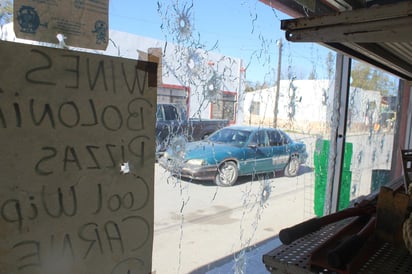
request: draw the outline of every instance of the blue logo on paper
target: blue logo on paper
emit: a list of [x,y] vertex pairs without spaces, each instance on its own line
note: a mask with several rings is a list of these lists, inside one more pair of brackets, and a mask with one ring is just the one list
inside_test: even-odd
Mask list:
[[34,34],[37,30],[40,25],[40,19],[37,12],[36,11],[33,7],[27,6],[21,6],[21,7],[18,12],[17,17],[20,28],[21,28],[20,31],[26,33],[30,33]]
[[107,43],[107,34],[108,28],[106,22],[102,21],[103,20],[99,20],[95,22],[95,29],[91,32],[96,33],[96,44],[103,44]]
[[85,4],[85,1],[83,0],[75,0],[74,5],[76,8],[83,9]]

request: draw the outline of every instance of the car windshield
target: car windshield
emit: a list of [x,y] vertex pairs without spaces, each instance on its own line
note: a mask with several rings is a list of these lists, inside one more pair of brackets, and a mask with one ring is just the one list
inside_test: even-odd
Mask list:
[[251,133],[250,131],[245,130],[233,129],[229,128],[225,128],[216,132],[209,137],[208,140],[215,143],[222,143],[229,144],[235,146],[243,146],[248,140]]

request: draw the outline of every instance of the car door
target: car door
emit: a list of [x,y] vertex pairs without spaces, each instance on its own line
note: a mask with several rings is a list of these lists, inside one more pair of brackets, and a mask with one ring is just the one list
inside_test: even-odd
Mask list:
[[283,170],[288,163],[290,158],[289,140],[290,139],[277,129],[274,129],[269,131],[269,141],[272,151],[271,159],[274,170]]
[[269,144],[269,140],[266,129],[261,129],[252,133],[251,139],[246,149],[245,158],[246,158],[242,167],[241,165],[240,173],[244,175],[257,173],[268,172],[273,170],[272,157],[272,150]]
[[161,143],[161,148],[165,149],[173,137],[183,134],[183,120],[180,116],[175,106],[167,104],[161,104],[157,106],[156,120],[157,118],[156,125],[156,134],[157,142]]

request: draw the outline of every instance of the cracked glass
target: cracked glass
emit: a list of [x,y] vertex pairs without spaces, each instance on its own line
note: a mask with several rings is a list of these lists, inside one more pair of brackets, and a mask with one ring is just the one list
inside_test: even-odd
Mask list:
[[[157,86],[157,121],[154,127],[156,140],[154,233],[152,271],[158,273],[268,273],[260,257],[279,245],[278,233],[281,229],[324,214],[325,196],[328,180],[331,134],[339,125],[333,117],[340,102],[335,90],[336,64],[336,52],[316,44],[294,44],[285,40],[279,22],[290,17],[257,1],[217,1],[163,0],[156,1],[110,1],[109,14],[109,46],[107,50],[92,52],[134,59],[149,60],[154,55],[159,64]],[[398,108],[398,79],[369,65],[354,60],[352,67],[345,125],[346,129],[339,209],[345,209],[354,199],[373,192],[389,181]],[[15,41],[10,27],[11,13],[2,8],[1,21],[1,39]],[[122,172],[128,171],[130,166],[122,165]],[[232,131],[220,131],[229,125]],[[274,127],[282,131],[271,131]]]

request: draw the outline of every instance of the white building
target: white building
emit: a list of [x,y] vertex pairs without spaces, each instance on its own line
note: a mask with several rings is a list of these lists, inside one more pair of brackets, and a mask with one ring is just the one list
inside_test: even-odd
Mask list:
[[243,80],[242,63],[241,59],[224,56],[220,54],[199,49],[190,48],[186,48],[179,45],[174,45],[167,42],[116,31],[110,31],[110,38],[111,41],[106,51],[107,54],[135,59],[138,54],[140,59],[146,59],[148,53],[153,54],[159,57],[160,66],[158,82],[158,102],[164,103],[167,102],[185,104],[188,110],[189,116],[199,118],[220,118],[229,119],[234,124],[237,120],[237,115],[240,112],[236,108],[239,97],[243,89],[242,84]]
[[[334,82],[327,80],[281,80],[278,106],[277,123],[278,127],[296,131],[309,133],[326,132],[332,121],[334,92]],[[365,91],[361,89],[351,87],[348,110],[348,126],[363,130],[374,123],[378,122],[382,97],[378,91]],[[245,112],[244,123],[249,124],[256,124],[272,126],[274,121],[274,110],[276,86],[271,88],[245,93],[244,106]]]

